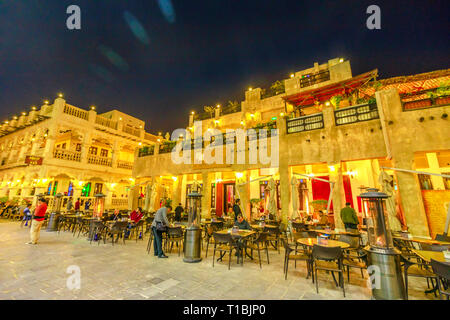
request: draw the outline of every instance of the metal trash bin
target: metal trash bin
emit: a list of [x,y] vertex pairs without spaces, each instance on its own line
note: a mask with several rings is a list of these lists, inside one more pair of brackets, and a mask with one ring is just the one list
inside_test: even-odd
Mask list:
[[58,230],[59,220],[59,219],[61,215],[62,214],[54,212],[52,213],[51,213],[48,219],[48,223],[46,231],[50,231],[49,232]]

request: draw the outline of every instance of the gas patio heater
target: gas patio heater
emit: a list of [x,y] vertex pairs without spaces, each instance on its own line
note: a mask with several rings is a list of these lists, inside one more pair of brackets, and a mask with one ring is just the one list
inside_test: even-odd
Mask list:
[[99,219],[102,215],[104,211],[105,197],[105,195],[101,193],[97,194],[95,194],[94,197],[95,197],[93,211],[93,217]]
[[57,231],[59,219],[61,215],[60,213],[61,209],[63,193],[58,193],[54,196],[53,205],[52,203],[51,215],[50,213],[47,229],[47,231]]
[[367,211],[368,215],[367,221],[368,233],[368,245],[364,249],[368,254],[368,261],[370,280],[372,287],[372,298],[378,300],[406,300],[405,289],[400,264],[400,251],[394,247],[386,207],[387,194],[380,192],[374,188],[368,188],[366,193],[359,194]]
[[188,226],[185,231],[184,240],[184,257],[183,261],[189,263],[199,262],[202,260],[201,255],[201,231],[200,222],[201,218],[200,214],[201,210],[201,201],[202,195],[198,191],[194,191],[188,194],[189,207],[188,220]]

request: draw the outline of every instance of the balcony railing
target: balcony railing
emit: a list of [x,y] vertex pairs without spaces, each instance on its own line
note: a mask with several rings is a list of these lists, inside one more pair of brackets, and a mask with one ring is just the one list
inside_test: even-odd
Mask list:
[[438,97],[430,98],[416,100],[408,101],[403,101],[403,110],[406,111],[420,109],[436,107],[446,105],[450,105],[450,96],[442,96]]
[[170,141],[170,142],[163,144],[162,143],[159,147],[159,153],[161,154],[168,153],[172,152],[173,148],[175,147],[177,142],[175,141]]
[[127,126],[123,126],[123,132],[139,137],[140,137],[140,130],[138,129]]
[[116,208],[120,208],[119,207],[123,208],[128,207],[128,199],[126,198],[112,198],[111,201],[111,205]]
[[92,155],[88,155],[88,159],[87,159],[89,164],[93,164],[98,165],[107,166],[111,167],[112,165],[112,160],[111,158],[98,156]]
[[372,120],[374,119],[378,119],[379,117],[378,111],[376,103],[366,104],[349,107],[342,109],[336,110],[334,111],[335,117],[335,122],[337,126],[342,125],[359,122]]
[[154,147],[153,145],[151,146],[146,146],[139,149],[138,157],[142,157],[155,154],[154,153]]
[[214,113],[203,112],[201,113],[196,113],[194,116],[194,121],[200,121],[208,119],[210,119],[214,118]]
[[318,113],[312,115],[299,117],[297,118],[289,119],[286,121],[287,127],[287,134],[315,130],[324,128],[323,113]]
[[316,84],[330,80],[330,74],[328,70],[324,71],[323,71],[316,74],[310,74],[302,76],[300,80],[300,87],[303,88]]
[[86,120],[88,120],[88,112],[84,110],[72,106],[66,105],[65,105],[63,110],[63,114],[64,113]]
[[117,122],[113,120],[105,118],[101,116],[97,115],[96,118],[96,124],[100,124],[99,125],[111,128],[115,130],[117,130]]
[[118,160],[117,163],[117,168],[119,168],[131,170],[133,169],[133,162],[126,161],[120,160]]
[[53,157],[57,159],[67,160],[80,162],[81,160],[81,153],[68,150],[61,149],[57,149],[53,151]]
[[220,110],[220,116],[225,115],[240,112],[241,112],[242,108],[240,101],[238,104],[239,105],[233,106],[228,105],[224,107]]

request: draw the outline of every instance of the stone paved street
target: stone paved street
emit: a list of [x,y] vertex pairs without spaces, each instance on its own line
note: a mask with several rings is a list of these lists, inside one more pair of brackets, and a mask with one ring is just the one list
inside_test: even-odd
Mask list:
[[[204,299],[208,300],[223,299],[343,299],[342,291],[334,286],[331,276],[324,273],[319,274],[319,294],[316,294],[315,287],[310,280],[305,279],[307,270],[302,262],[297,263],[297,268],[291,263],[287,281],[284,278],[282,269],[284,252],[270,251],[270,264],[264,263],[261,270],[257,261],[244,260],[244,266],[236,265],[236,259],[232,260],[231,270],[227,269],[228,261],[218,262],[212,268],[212,249],[206,259],[199,263],[193,264],[184,263],[177,253],[168,253],[169,259],[159,259],[146,253],[146,241],[127,241],[125,245],[120,242],[113,247],[110,243],[90,243],[83,237],[78,238],[67,232],[59,234],[42,230],[40,244],[36,246],[24,244],[29,240],[29,229],[21,228],[19,222],[6,222],[0,219],[0,299],[171,299]],[[357,270],[351,273],[350,285],[346,282],[346,299],[370,299],[370,290],[365,287],[365,282]],[[72,291],[68,289],[66,283],[69,276],[66,269],[72,265],[80,266],[81,272],[81,289]],[[425,295],[426,283],[425,279],[411,282],[410,299],[437,299],[432,295]]]

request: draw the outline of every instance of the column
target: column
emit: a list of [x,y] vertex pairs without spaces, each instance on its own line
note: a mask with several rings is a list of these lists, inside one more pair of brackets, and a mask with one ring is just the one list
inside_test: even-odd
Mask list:
[[280,162],[279,171],[280,179],[281,213],[281,219],[282,223],[287,224],[289,216],[290,206],[290,179],[289,168],[287,164],[287,157],[281,157]]
[[119,158],[120,149],[118,143],[116,139],[113,143],[112,152],[111,160],[112,162],[112,168],[117,168],[117,162]]
[[87,158],[90,146],[91,140],[91,136],[90,132],[85,132],[83,137],[81,153],[81,163],[87,164]]
[[172,204],[174,210],[179,203],[181,203],[182,190],[183,176],[184,175],[180,175],[175,178],[178,178],[174,181],[173,188],[173,200]]
[[132,211],[132,210],[136,209],[138,205],[139,187],[137,186],[130,186],[130,188],[128,192],[128,210]]
[[[337,163],[328,163],[329,170],[329,174],[330,182],[334,182],[333,188],[332,192],[333,214],[334,218],[335,228],[339,229],[343,229],[345,228],[340,216],[340,212],[343,207],[345,207],[345,195],[343,185],[342,167],[342,163],[341,162]],[[334,170],[331,170],[330,167],[334,167]]]
[[202,180],[203,188],[202,192],[203,196],[201,201],[202,209],[202,213],[201,214],[202,218],[211,218],[211,184],[213,177],[213,173],[207,172],[203,172],[202,175]]
[[[422,198],[422,194],[417,174],[405,172],[395,171],[397,179],[399,193],[401,198],[401,201],[405,216],[406,222],[410,232],[415,236],[421,236],[428,237],[430,236],[427,218]],[[413,154],[403,154],[397,156],[394,160],[394,167],[403,169],[414,170],[414,158]]]

